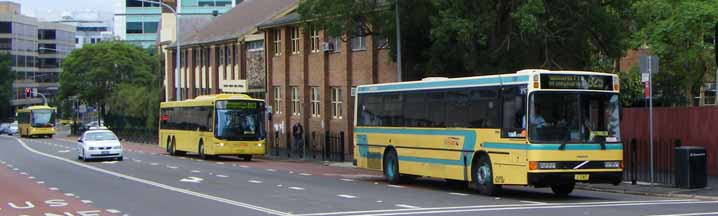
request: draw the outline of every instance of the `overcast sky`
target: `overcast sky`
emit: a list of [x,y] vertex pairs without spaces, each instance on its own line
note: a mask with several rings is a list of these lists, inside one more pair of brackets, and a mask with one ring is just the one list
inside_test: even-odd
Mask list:
[[13,2],[20,3],[22,8],[22,14],[46,20],[55,20],[61,17],[63,13],[77,11],[86,11],[115,12],[121,9],[122,4],[125,0],[8,0]]

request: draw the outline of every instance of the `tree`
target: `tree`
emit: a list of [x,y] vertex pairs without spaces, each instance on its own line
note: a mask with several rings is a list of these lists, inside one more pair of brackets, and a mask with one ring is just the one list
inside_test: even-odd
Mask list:
[[657,75],[655,84],[656,94],[661,98],[661,104],[667,106],[684,105],[693,101],[693,97],[708,74],[715,71],[712,40],[714,36],[715,26],[718,21],[718,5],[715,1],[707,0],[687,0],[683,1],[661,0],[639,0],[632,5],[636,12],[636,31],[633,35],[633,47],[647,46],[653,54],[660,58],[661,72]]
[[[152,57],[142,49],[136,46],[120,42],[104,42],[98,44],[88,45],[74,51],[66,58],[62,66],[63,70],[60,77],[60,94],[61,98],[67,98],[70,96],[78,96],[79,100],[87,104],[97,105],[102,115],[106,116],[106,110],[105,106],[121,84],[126,84],[136,86],[141,86],[154,85],[155,77],[153,72],[158,66],[158,62],[156,58]],[[135,98],[122,98],[122,100],[127,100],[132,102]]]
[[10,105],[12,100],[14,96],[12,85],[15,79],[15,73],[11,69],[11,56],[5,53],[0,55],[0,120],[13,116],[13,110]]
[[428,76],[446,76],[450,77],[502,73],[528,68],[565,69],[591,69],[596,59],[606,59],[615,63],[628,46],[627,40],[630,35],[627,21],[631,15],[630,0],[599,1],[585,0],[560,0],[556,1],[538,0],[490,0],[486,1],[464,0],[418,0],[414,1],[400,0],[381,1],[371,0],[349,1],[315,0],[302,0],[298,10],[305,23],[324,29],[331,35],[348,35],[360,26],[374,27],[369,33],[386,35],[391,42],[392,52],[396,54],[394,32],[396,27],[393,19],[395,2],[399,2],[403,35],[409,35],[402,38],[403,66],[418,78]]

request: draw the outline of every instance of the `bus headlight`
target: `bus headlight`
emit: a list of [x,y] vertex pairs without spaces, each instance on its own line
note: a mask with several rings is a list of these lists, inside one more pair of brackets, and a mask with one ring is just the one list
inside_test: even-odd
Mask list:
[[257,145],[258,147],[262,147],[262,143],[258,143]]
[[218,143],[215,145],[222,147],[224,146],[224,143]]
[[608,161],[604,162],[605,169],[606,168],[621,168],[621,162],[619,161]]
[[554,162],[539,162],[538,164],[538,168],[541,169],[556,169],[556,163]]

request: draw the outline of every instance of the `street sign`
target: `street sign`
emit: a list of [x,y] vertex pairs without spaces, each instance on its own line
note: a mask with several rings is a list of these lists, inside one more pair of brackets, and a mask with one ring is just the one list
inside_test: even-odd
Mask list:
[[640,70],[642,74],[645,74],[650,73],[654,74],[659,72],[659,58],[655,56],[641,56],[640,59]]
[[651,76],[647,73],[642,73],[641,76],[641,82],[645,82],[644,83],[649,81],[650,77]]

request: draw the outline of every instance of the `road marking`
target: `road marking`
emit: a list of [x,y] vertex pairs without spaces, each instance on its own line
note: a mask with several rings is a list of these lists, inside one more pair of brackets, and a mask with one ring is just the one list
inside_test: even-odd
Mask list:
[[29,176],[28,179],[34,179],[37,178],[33,176]]
[[409,205],[403,204],[396,204],[395,206],[403,208],[412,209],[418,209],[421,207]]
[[248,168],[250,167],[245,165],[241,165],[239,167],[244,168]]
[[216,164],[221,165],[226,164],[223,162],[216,162]]
[[114,209],[106,209],[107,212],[110,213],[114,214],[121,213],[121,211]]
[[191,177],[184,178],[179,180],[182,182],[187,182],[198,183],[202,183],[200,182],[204,180],[202,178],[190,176]]
[[11,169],[14,171],[18,171],[20,169],[16,168]]
[[225,178],[229,177],[225,175],[218,174],[217,176],[216,174],[216,177]]
[[404,186],[396,185],[392,185],[391,184],[387,185],[388,187],[397,188],[404,188]]
[[175,166],[172,166],[168,165],[165,167],[172,169],[176,169],[179,167]]
[[82,203],[89,204],[94,202],[90,200],[81,200]]
[[24,148],[33,153],[47,157],[52,158],[82,167],[99,172],[137,182],[142,183],[160,188],[185,194],[197,197],[215,201],[231,205],[254,210],[274,215],[284,215],[288,216],[292,214],[284,212],[250,204],[219,197],[201,193],[185,189],[174,187],[156,182],[135,177],[111,171],[92,166],[61,157],[41,152],[29,147],[22,139],[15,138]]
[[76,195],[72,193],[71,193],[66,193],[63,195],[70,197],[72,197]]
[[200,173],[200,171],[198,170],[193,170],[190,172],[195,173]]
[[528,201],[519,201],[519,202],[531,204],[543,204],[541,205],[545,204],[549,204],[545,202]]
[[448,194],[454,195],[461,196],[467,196],[470,194],[460,193],[452,192]]
[[382,200],[378,200],[375,202],[379,203],[383,203],[383,201]]
[[155,166],[159,165],[159,163],[153,163],[155,162],[151,163],[150,164],[150,165]]
[[58,191],[60,189],[55,187],[50,187],[49,190],[56,191]]
[[43,184],[46,182],[42,181],[38,181],[35,183],[39,184]]
[[265,169],[268,171],[273,172],[277,171],[274,169]]
[[19,173],[22,175],[28,175],[28,173],[24,172]]
[[119,161],[103,161],[105,162],[101,162],[104,164],[115,164]]
[[313,174],[305,173],[301,173],[299,175],[306,176],[310,176]]
[[262,181],[256,180],[249,180],[248,182],[252,183],[256,183],[257,184],[262,183]]
[[336,196],[346,198],[350,198],[349,199],[357,198],[356,196],[350,195],[340,194]]
[[[647,203],[652,204],[671,204],[675,203],[680,204],[693,202],[697,202],[699,200],[691,199],[684,199],[682,200],[660,200],[638,201],[617,201],[595,202],[558,203],[549,205],[547,204],[514,204],[492,205],[457,206],[449,207],[435,207],[415,209],[396,209],[376,210],[356,211],[334,212],[315,213],[295,215],[298,216],[316,216],[339,215],[360,215],[358,214],[375,215],[381,213],[389,213],[393,212],[410,214],[426,214],[427,212],[422,211],[443,210],[467,210],[474,211],[484,209],[503,210],[503,208],[520,207],[528,209],[540,207],[546,207],[561,206],[565,205],[574,206],[574,205],[582,207],[594,205],[609,205],[634,204],[634,205]],[[715,202],[714,200],[709,202]],[[428,213],[434,213],[433,211]]]
[[296,190],[304,190],[304,188],[298,187],[289,187],[289,189]]
[[718,215],[718,212],[706,212],[702,213],[692,213],[674,214],[656,215],[649,215],[652,216],[691,216],[708,215]]
[[339,179],[342,181],[351,182],[355,181],[351,179],[347,179],[343,178],[344,179]]

